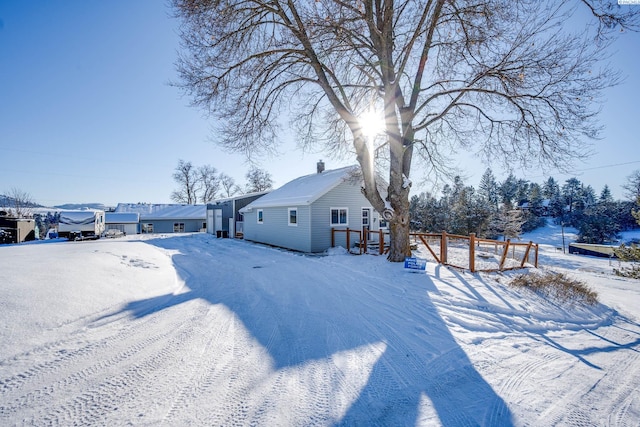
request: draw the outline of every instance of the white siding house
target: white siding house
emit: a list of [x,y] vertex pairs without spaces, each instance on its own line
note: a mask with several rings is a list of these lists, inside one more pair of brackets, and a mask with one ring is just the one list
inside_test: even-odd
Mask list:
[[[358,168],[353,166],[324,172],[320,167],[318,173],[298,178],[259,198],[240,210],[244,217],[244,239],[303,252],[322,252],[331,247],[331,228],[378,231],[379,223],[379,216],[361,192],[362,180]],[[346,238],[345,232],[336,236],[336,245],[345,246]]]

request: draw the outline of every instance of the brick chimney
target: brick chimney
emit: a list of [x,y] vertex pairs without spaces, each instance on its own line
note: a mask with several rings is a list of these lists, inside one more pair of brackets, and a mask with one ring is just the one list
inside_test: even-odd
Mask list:
[[325,165],[323,161],[321,160],[319,160],[317,164],[317,172],[318,174],[322,173],[325,169]]

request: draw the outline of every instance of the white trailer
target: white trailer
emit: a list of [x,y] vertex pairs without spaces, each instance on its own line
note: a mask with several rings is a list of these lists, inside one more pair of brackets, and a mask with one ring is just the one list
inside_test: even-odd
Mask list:
[[105,230],[105,212],[101,210],[75,210],[73,211],[61,211],[58,229],[58,233],[59,237],[65,237],[70,240],[99,239]]

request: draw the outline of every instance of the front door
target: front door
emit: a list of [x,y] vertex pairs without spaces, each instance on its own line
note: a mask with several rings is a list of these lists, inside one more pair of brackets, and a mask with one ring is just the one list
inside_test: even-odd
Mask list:
[[371,209],[369,208],[362,208],[362,226],[363,238],[364,238],[365,233],[368,241],[369,239],[369,232],[371,228]]

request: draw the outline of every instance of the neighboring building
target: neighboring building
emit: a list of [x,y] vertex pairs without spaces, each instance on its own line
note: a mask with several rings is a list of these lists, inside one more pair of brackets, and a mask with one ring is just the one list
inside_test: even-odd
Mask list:
[[569,254],[576,254],[608,258],[615,258],[615,254],[614,250],[618,247],[610,245],[595,244],[579,243],[569,243]]
[[[298,178],[261,197],[240,210],[244,217],[244,239],[303,252],[322,252],[331,247],[331,228],[376,231],[379,227],[379,215],[362,193],[362,179],[358,168],[353,166],[334,170],[324,171],[324,164],[319,161],[317,173]],[[336,236],[336,245],[345,246],[346,232]]]
[[[541,215],[544,216],[549,216],[550,214],[550,204],[551,200],[549,199],[543,199],[541,202]],[[519,207],[524,211],[528,211],[531,207],[530,202],[526,200],[519,203]]]
[[34,219],[16,218],[5,216],[0,216],[0,228],[3,232],[0,242],[9,243],[20,243],[37,239],[38,237]]
[[115,208],[115,213],[139,213],[140,233],[170,233],[193,232],[204,231],[206,228],[206,205],[161,204],[136,203],[138,204],[121,203]]
[[217,200],[211,203],[207,204],[207,232],[213,235],[234,237],[243,235],[243,215],[239,210],[268,193],[268,191],[261,192],[242,195]]
[[105,216],[106,230],[118,230],[126,234],[136,234],[140,233],[140,215],[136,212],[106,212]]

